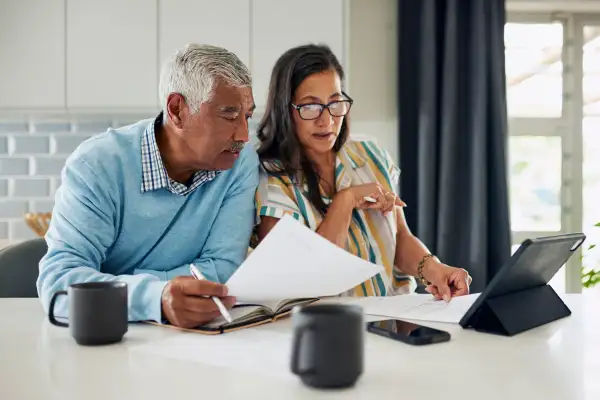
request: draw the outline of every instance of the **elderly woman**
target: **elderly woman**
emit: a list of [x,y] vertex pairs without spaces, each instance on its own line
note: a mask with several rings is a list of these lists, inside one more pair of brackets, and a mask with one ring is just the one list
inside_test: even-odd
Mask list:
[[414,276],[437,298],[450,301],[451,297],[469,294],[470,277],[465,270],[446,265],[428,251],[425,245],[411,233],[404,218],[403,203],[395,193],[399,172],[387,152],[370,141],[350,140],[348,117],[353,101],[343,90],[344,70],[328,46],[306,45],[290,49],[279,58],[273,69],[265,114],[258,128],[259,156],[261,163],[261,179],[256,195],[257,211],[260,221],[256,229],[257,240],[261,241],[285,214],[292,216],[326,239],[357,256],[385,267],[385,273],[376,276],[349,291],[346,295],[357,296],[382,296],[409,293],[414,290]]

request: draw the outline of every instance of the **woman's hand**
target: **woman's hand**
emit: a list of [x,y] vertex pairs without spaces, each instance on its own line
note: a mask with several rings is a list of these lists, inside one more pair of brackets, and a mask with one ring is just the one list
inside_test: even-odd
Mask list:
[[[349,201],[353,208],[360,209],[379,209],[384,213],[386,213],[393,210],[394,206],[399,206],[403,207],[407,205],[392,192],[384,192],[380,184],[376,183],[368,183],[349,187],[340,191],[336,196],[343,196]],[[366,201],[366,197],[369,197],[375,200],[375,202]]]
[[469,289],[472,279],[466,270],[446,265],[440,262],[432,260],[423,269],[423,276],[431,283],[425,290],[430,293],[438,300],[442,300],[449,302],[452,297],[460,296],[469,294]]

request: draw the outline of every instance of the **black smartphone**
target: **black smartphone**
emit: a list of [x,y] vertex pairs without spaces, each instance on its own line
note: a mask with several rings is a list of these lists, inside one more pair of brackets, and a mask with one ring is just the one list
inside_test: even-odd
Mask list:
[[390,319],[379,321],[367,323],[367,331],[412,345],[423,345],[450,341],[450,335],[448,332],[396,319]]

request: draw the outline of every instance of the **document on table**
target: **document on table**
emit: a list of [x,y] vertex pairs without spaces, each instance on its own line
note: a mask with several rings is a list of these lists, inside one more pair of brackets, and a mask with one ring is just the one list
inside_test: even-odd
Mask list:
[[462,317],[471,306],[479,295],[479,293],[463,296],[455,297],[448,303],[442,300],[435,300],[431,294],[413,294],[383,297],[364,297],[350,302],[361,306],[366,315],[381,316],[391,318],[417,320],[433,322],[454,323],[458,323]]
[[279,301],[283,299],[308,298],[338,295],[360,284],[384,270],[382,266],[376,265],[351,254],[317,234],[290,216],[285,215],[275,226],[226,283],[230,295],[236,297],[239,302],[256,302],[260,304],[270,301]]

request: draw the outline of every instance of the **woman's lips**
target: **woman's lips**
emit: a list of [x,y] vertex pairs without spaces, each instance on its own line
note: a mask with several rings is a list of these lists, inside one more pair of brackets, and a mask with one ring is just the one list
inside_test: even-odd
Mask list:
[[313,133],[313,137],[320,140],[327,140],[331,138],[334,135],[333,132],[321,132],[317,133]]

